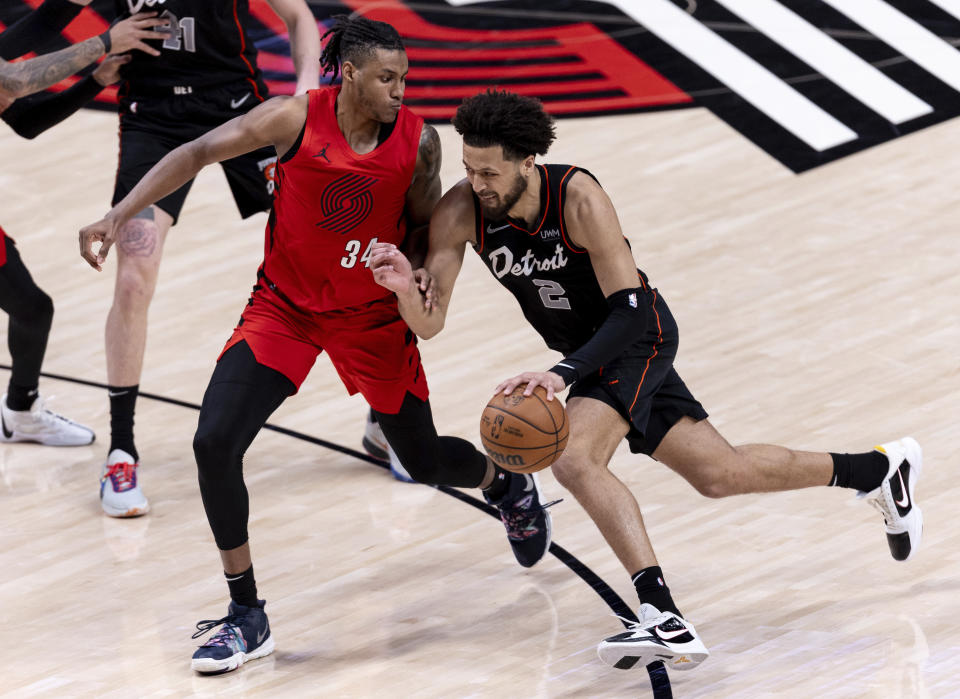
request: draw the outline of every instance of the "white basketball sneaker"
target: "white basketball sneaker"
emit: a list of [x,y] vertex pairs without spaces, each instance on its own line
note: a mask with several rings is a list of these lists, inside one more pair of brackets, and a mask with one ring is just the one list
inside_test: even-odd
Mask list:
[[389,456],[390,470],[394,477],[396,479],[403,482],[412,483],[416,482],[414,478],[412,478],[400,461],[393,449],[387,443],[387,451]]
[[368,411],[364,435],[362,441],[362,445],[366,452],[375,458],[385,461],[389,460],[388,448],[388,444],[381,427],[373,418],[372,412]]
[[915,488],[922,471],[922,451],[920,445],[911,436],[875,447],[875,450],[887,455],[890,470],[881,485],[873,491],[857,493],[859,498],[867,498],[869,503],[881,512],[884,518],[886,535],[891,554],[895,560],[906,561],[916,553],[921,544],[923,520],[922,512],[915,499]]
[[149,513],[149,504],[139,485],[137,470],[139,465],[129,453],[115,448],[109,455],[103,469],[100,486],[100,493],[102,509],[108,515],[114,517],[136,517]]
[[35,442],[50,446],[81,446],[91,444],[95,438],[93,429],[72,421],[45,408],[41,397],[37,396],[29,410],[15,411],[7,408],[7,396],[3,395],[0,405],[0,442]]
[[619,669],[629,669],[635,666],[643,667],[660,660],[670,669],[679,670],[693,669],[709,656],[709,652],[699,637],[691,623],[671,612],[661,612],[651,604],[642,603],[638,612],[639,622],[627,621],[627,630],[603,640],[598,647],[598,655],[603,662]]

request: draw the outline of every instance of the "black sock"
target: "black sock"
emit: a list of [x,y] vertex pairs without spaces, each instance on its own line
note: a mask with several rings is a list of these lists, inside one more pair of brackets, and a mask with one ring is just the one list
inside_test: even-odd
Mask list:
[[230,592],[231,599],[238,604],[248,607],[258,607],[257,591],[252,564],[246,571],[238,574],[224,573]]
[[120,449],[132,455],[135,461],[139,461],[139,456],[135,447],[133,434],[134,414],[139,385],[131,386],[108,386],[108,393],[110,400],[111,426],[111,442],[109,450]]
[[15,411],[24,411],[29,410],[38,394],[38,386],[27,387],[16,385],[11,381],[8,385],[6,405],[9,409]]
[[489,486],[483,490],[489,500],[495,502],[501,500],[508,492],[512,476],[512,473],[494,465],[495,473],[493,480]]
[[881,485],[889,469],[889,462],[886,455],[877,451],[872,451],[867,453],[855,454],[841,454],[831,453],[834,471],[830,486],[853,488],[868,493]]
[[656,607],[661,612],[672,612],[682,617],[681,613],[672,599],[669,589],[664,582],[662,570],[659,566],[651,566],[636,573],[631,577],[641,603],[648,603]]

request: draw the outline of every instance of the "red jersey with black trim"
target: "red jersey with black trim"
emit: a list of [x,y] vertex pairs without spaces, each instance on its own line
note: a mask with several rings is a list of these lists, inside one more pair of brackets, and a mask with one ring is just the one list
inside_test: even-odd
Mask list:
[[363,304],[393,294],[375,282],[369,267],[371,245],[377,241],[401,245],[406,235],[405,209],[406,197],[415,169],[423,120],[402,106],[390,132],[372,152],[361,155],[351,149],[337,123],[335,104],[340,87],[329,87],[310,91],[307,117],[299,146],[277,163],[274,206],[266,232],[263,274],[281,295],[300,310],[322,312]]

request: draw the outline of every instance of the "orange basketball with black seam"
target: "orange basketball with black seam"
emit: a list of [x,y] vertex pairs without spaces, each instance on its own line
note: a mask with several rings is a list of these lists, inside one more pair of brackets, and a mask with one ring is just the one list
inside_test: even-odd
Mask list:
[[509,396],[499,392],[492,397],[482,413],[480,425],[481,440],[484,448],[494,463],[507,470],[519,473],[532,473],[548,467],[562,454],[569,436],[569,424],[564,406],[558,397],[548,402],[544,387],[537,386],[530,397],[523,396],[526,384],[517,387]]

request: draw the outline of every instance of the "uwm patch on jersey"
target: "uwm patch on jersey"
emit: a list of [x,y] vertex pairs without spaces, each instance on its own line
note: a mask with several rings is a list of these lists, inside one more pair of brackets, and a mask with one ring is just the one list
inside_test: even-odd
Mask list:
[[[706,108],[797,173],[960,115],[960,54],[954,46],[960,39],[960,3],[956,0],[587,0],[420,0],[408,4],[397,0],[333,2],[310,0],[310,7],[323,26],[333,14],[355,12],[393,24],[405,38],[411,65],[406,102],[417,114],[433,122],[447,122],[462,99],[492,85],[540,98],[557,117],[696,107]],[[294,79],[285,27],[263,0],[251,0],[252,25],[248,32],[255,41],[268,84],[275,95],[292,92]],[[113,0],[95,0],[66,31],[64,44],[102,32],[111,20]],[[9,0],[0,4],[0,22],[10,24],[38,0]],[[108,103],[114,94],[108,91],[100,100]]]

